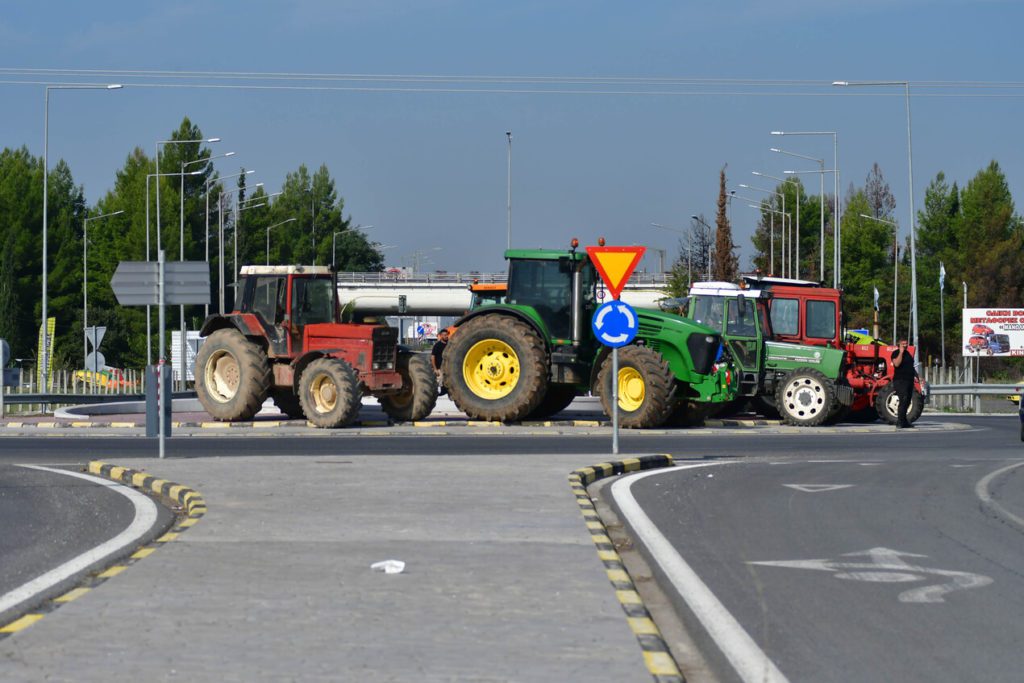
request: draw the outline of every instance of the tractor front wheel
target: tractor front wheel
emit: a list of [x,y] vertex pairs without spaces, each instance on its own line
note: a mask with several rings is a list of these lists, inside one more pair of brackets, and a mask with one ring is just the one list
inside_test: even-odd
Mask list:
[[299,396],[302,408],[308,420],[318,427],[325,428],[333,428],[346,426],[352,423],[358,415],[361,404],[361,394],[359,376],[345,360],[334,358],[320,358],[310,363],[301,375]]
[[[875,404],[876,412],[882,420],[891,425],[896,425],[898,421],[898,413],[900,400],[896,393],[894,384],[890,382],[879,391],[876,397]],[[910,424],[916,422],[923,412],[923,400],[921,394],[915,390],[911,395],[911,403],[907,412],[907,419]]]
[[[630,345],[619,349],[617,386],[618,394],[619,425],[628,428],[649,428],[661,426],[668,418],[675,406],[675,378],[666,362],[659,353],[645,346]],[[602,364],[597,381],[603,408],[610,417],[615,406],[612,401],[613,386],[612,357],[610,353]]]
[[246,339],[237,329],[225,328],[213,332],[200,347],[196,360],[197,376],[195,385],[197,396],[204,408],[214,419],[223,421],[249,420],[259,411],[267,397],[271,381],[272,372],[267,356],[262,348]]
[[776,393],[776,405],[783,420],[787,424],[797,426],[817,426],[822,424],[831,413],[835,399],[834,383],[820,372],[809,368],[798,368],[789,373],[778,386]]
[[548,391],[547,360],[544,342],[528,324],[507,315],[488,314],[471,319],[457,329],[443,355],[442,374],[450,395],[458,408],[473,419],[508,422],[522,420],[540,405]]
[[428,416],[435,407],[438,395],[437,379],[426,354],[418,353],[398,353],[397,368],[402,378],[402,387],[399,392],[379,395],[378,400],[385,413],[394,420],[403,422],[421,420]]

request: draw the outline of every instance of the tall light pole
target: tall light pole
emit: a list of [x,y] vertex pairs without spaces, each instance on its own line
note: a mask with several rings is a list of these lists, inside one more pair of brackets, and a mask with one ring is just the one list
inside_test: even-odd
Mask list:
[[[796,217],[795,240],[795,261],[793,257],[793,250],[790,249],[791,258],[790,271],[790,276],[799,279],[800,253],[800,232],[801,184],[798,179],[792,178],[781,178],[756,171],[752,171],[752,175],[772,179],[784,183],[791,183],[795,185],[797,206],[795,211]],[[793,272],[794,267],[795,262],[795,277]]]
[[[788,215],[785,209],[785,194],[762,188],[751,186],[744,184],[739,184],[739,187],[750,189],[766,193],[771,194],[777,197],[781,197],[782,209],[782,215]],[[786,264],[785,260],[786,256],[786,230],[785,219],[783,219],[782,230],[781,260],[782,276],[786,278]],[[774,274],[774,247],[772,246],[771,270]]]
[[40,391],[46,391],[49,386],[49,343],[48,318],[48,135],[48,110],[50,90],[117,90],[122,88],[122,84],[91,85],[84,84],[80,85],[54,85],[46,86],[44,90],[44,138],[43,161],[42,256],[42,291],[41,314],[42,318],[41,335],[41,348],[37,375],[39,379]]
[[293,217],[284,221],[271,225],[266,228],[266,265],[269,266],[270,235],[270,230],[275,227],[296,221],[298,219]]
[[[835,173],[834,169],[822,169],[818,171],[808,171],[786,170],[782,172],[786,175],[798,175],[814,173],[820,174],[822,184],[821,189],[821,201],[820,236],[820,254],[819,279],[823,281],[824,279],[825,256],[824,247],[825,234],[824,229],[824,201],[823,184],[824,174],[829,173]],[[836,289],[839,285],[838,272],[834,262],[833,285]],[[835,247],[833,251],[835,253]]]
[[512,135],[511,131],[506,131],[507,141],[507,197],[507,249],[511,249],[512,212],[511,197],[511,180],[512,158]]
[[[237,289],[239,265],[238,262],[238,238],[240,231],[241,211],[253,209],[267,206],[267,196],[259,197],[251,197],[241,201],[238,198],[238,194],[235,194],[235,203],[234,214],[235,220],[233,228],[234,232],[233,237],[233,285],[236,297],[238,293]],[[261,182],[258,186],[262,186]]]
[[[824,191],[824,174],[825,176],[824,160],[804,155],[791,152],[777,148],[770,148],[770,151],[786,155],[809,160],[819,163],[820,183],[820,251],[819,279],[824,280],[824,274],[825,260],[824,251],[824,218],[825,214]],[[834,284],[838,286],[837,280]]]
[[834,210],[834,230],[835,234],[834,245],[834,285],[837,289],[841,284],[841,235],[840,212],[841,199],[839,186],[838,143],[838,133],[834,131],[771,131],[771,135],[787,136],[785,135],[814,136],[828,135],[833,137],[834,157],[834,197],[835,201]]
[[[178,140],[167,140],[157,141],[155,144],[156,155],[155,159],[156,169],[155,177],[160,177],[163,175],[178,175],[176,174],[160,174],[160,149],[161,145],[176,144],[199,143],[212,143],[219,142],[221,138],[215,137],[204,139]],[[158,253],[160,249],[160,233],[161,229],[160,218],[160,183],[158,179],[156,186],[156,219],[157,249]]]
[[[342,230],[340,231],[335,231],[332,236],[332,262],[331,260],[332,269],[336,269],[336,239],[337,235],[342,234],[348,230]],[[356,229],[360,231],[364,231],[375,227],[371,224],[372,225],[360,226]]]
[[916,216],[914,204],[914,189],[912,155],[912,136],[910,94],[910,81],[834,81],[832,85],[843,87],[874,86],[900,86],[904,87],[907,131],[908,154],[910,230],[911,280],[911,310],[913,343],[915,348],[915,367],[920,367],[919,329],[917,297],[916,262]]
[[893,319],[893,344],[896,344],[898,340],[897,331],[897,308],[898,276],[899,254],[898,229],[898,223],[888,220],[860,213],[860,217],[886,224],[893,227],[894,243],[894,268]]
[[[219,266],[219,311],[225,314],[225,297],[226,283],[225,268],[224,264],[225,260],[224,231],[223,219],[224,209],[223,201],[226,196],[239,192],[242,188],[237,187],[229,190],[222,190],[218,197],[218,244]],[[255,185],[256,188],[263,186],[262,182]]]
[[[123,209],[117,211],[108,213],[93,217],[86,217],[83,222],[83,333],[84,337],[83,344],[83,367],[87,370],[89,369],[86,361],[88,354],[88,343],[87,284],[88,280],[87,271],[88,222],[93,220],[97,220],[125,213]],[[94,331],[93,343],[94,351],[98,351],[96,343],[97,339]],[[94,362],[93,372],[99,372]]]
[[708,260],[707,281],[712,281],[712,249],[714,233],[710,225],[705,222],[704,219],[696,215],[691,215],[691,218],[704,226],[708,231]]
[[[651,222],[650,225],[674,232],[678,232],[687,236],[687,256],[688,278],[688,282],[687,286],[688,290],[692,287],[692,253],[691,232],[680,229],[667,226],[659,223]],[[662,269],[664,273],[664,267],[662,264]]]
[[[771,230],[774,231],[774,215],[779,214],[783,217],[783,230],[785,226],[785,221],[788,214],[765,204],[765,201],[757,204],[747,204],[747,206],[751,208],[770,212]],[[747,200],[748,201],[755,201],[750,199],[738,196],[738,198]]]
[[[211,185],[227,179],[250,174],[256,172],[253,170],[246,171],[221,177],[209,177],[205,182],[204,192],[205,196],[205,234],[204,239],[205,257],[205,261],[208,265],[210,260],[209,247],[210,226],[209,223],[209,197]],[[223,263],[221,259],[219,265],[220,277],[220,281],[223,282]],[[209,304],[204,305],[204,318],[209,316]]]

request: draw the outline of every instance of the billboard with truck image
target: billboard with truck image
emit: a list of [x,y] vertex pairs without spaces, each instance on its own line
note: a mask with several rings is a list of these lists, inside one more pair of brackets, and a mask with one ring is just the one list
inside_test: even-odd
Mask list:
[[1008,308],[965,308],[963,312],[962,337],[962,354],[971,357],[1001,357],[1024,356],[1024,309]]

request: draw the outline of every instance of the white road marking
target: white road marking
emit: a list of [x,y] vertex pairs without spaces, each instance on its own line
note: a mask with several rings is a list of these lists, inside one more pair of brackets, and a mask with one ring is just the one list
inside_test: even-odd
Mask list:
[[908,563],[903,557],[924,558],[929,556],[904,552],[882,547],[877,547],[868,550],[844,554],[843,557],[856,557],[867,556],[872,562],[844,562],[822,559],[779,561],[754,561],[747,564],[835,572],[835,578],[867,582],[896,583],[924,581],[931,575],[951,579],[949,583],[935,584],[908,590],[899,594],[898,601],[906,603],[945,603],[943,595],[954,591],[982,587],[990,584],[994,581],[988,576],[966,572],[925,567]]
[[872,466],[879,466],[883,463],[877,462],[860,462],[862,463],[857,463],[861,466],[869,467]]
[[59,566],[0,596],[0,613],[33,597],[137,541],[153,526],[157,518],[157,508],[155,502],[147,496],[121,484],[82,473],[48,467],[29,465],[18,465],[26,468],[51,472],[87,480],[97,485],[107,487],[131,500],[135,508],[135,516],[131,524],[123,531],[116,536]]
[[1024,465],[1024,462],[1018,462],[995,471],[982,478],[976,485],[975,490],[976,494],[982,503],[992,508],[1000,515],[1014,523],[1020,528],[1024,528],[1024,519],[1012,513],[993,499],[989,491],[989,486],[993,480],[1004,473],[1021,466]]
[[808,493],[813,493],[838,490],[852,487],[855,485],[840,485],[818,484],[783,484],[783,486],[803,492]]
[[662,534],[638,504],[631,492],[632,484],[645,478],[697,467],[713,466],[718,463],[702,463],[665,470],[656,470],[631,476],[613,483],[611,491],[624,516],[640,539],[647,546],[656,562],[662,567],[669,580],[696,616],[743,681],[763,683],[784,683],[788,680],[717,598]]

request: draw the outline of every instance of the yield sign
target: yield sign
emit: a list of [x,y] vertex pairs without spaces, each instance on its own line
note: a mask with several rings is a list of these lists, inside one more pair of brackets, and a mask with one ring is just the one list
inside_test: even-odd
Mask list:
[[618,299],[625,284],[645,252],[646,248],[642,246],[587,246],[586,250],[591,260],[594,264],[605,285],[611,293],[613,298]]

